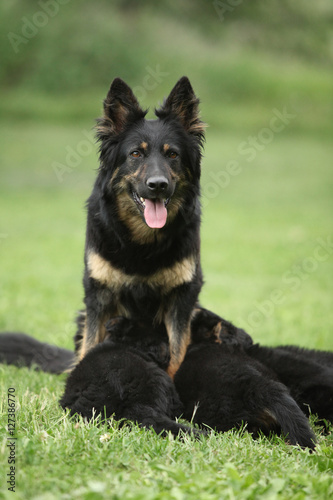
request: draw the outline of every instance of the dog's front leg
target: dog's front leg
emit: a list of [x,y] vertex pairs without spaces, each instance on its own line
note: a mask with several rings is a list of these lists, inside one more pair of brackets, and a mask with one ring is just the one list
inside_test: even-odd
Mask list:
[[168,334],[170,347],[170,362],[168,367],[167,372],[172,379],[173,379],[185,356],[187,348],[191,339],[190,320],[185,327],[181,327],[175,323],[171,318],[170,321],[166,320],[166,326]]
[[106,321],[117,314],[116,301],[114,296],[108,288],[100,285],[97,280],[89,279],[86,284],[85,293],[86,314],[85,315],[82,327],[81,342],[78,351],[78,360],[83,359],[87,353],[96,345],[102,342],[105,338],[106,334],[105,325]]
[[170,361],[167,372],[172,379],[177,371],[185,356],[187,348],[191,340],[191,322],[192,314],[197,298],[197,293],[190,293],[194,291],[185,286],[178,289],[170,303],[164,317],[164,321],[169,339],[170,351]]
[[106,332],[105,327],[105,323],[106,319],[104,314],[100,315],[96,314],[96,311],[87,309],[87,314],[85,324],[83,328],[82,335],[82,341],[78,351],[78,359],[82,360],[90,349],[92,349],[96,345],[104,340]]

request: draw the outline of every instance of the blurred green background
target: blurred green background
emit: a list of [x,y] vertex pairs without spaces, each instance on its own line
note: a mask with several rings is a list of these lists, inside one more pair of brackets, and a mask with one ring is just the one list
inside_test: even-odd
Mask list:
[[113,78],[120,75],[133,88],[143,106],[153,109],[171,89],[179,77],[186,73],[201,101],[202,118],[208,123],[202,182],[203,201],[202,258],[206,283],[202,295],[203,304],[250,331],[256,339],[266,344],[293,343],[333,350],[332,266],[333,50],[333,5],[331,0],[212,1],[184,0],[141,1],[3,0],[0,9],[1,100],[0,107],[0,329],[21,330],[68,347],[72,346],[74,312],[82,304],[82,277],[85,222],[84,202],[89,195],[98,161],[93,131],[94,120],[101,113],[102,101]]

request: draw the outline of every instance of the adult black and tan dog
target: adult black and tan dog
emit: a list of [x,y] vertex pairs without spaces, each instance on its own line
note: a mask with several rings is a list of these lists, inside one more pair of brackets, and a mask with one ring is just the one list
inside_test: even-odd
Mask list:
[[85,310],[78,318],[79,329],[75,338],[78,360],[82,359],[92,347],[103,341],[105,337],[105,325],[108,320],[119,315],[156,326],[165,325],[169,341],[171,355],[168,373],[173,377],[183,359],[190,340],[190,325],[191,315],[202,285],[202,275],[200,263],[200,214],[199,193],[201,150],[204,138],[204,123],[199,119],[198,100],[187,77],[183,77],[178,82],[160,108],[154,111],[158,119],[150,120],[145,119],[146,111],[142,110],[131,89],[119,77],[113,81],[104,103],[104,116],[98,120],[97,135],[100,145],[100,168],[92,193],[87,203],[88,213],[85,254],[84,291]]

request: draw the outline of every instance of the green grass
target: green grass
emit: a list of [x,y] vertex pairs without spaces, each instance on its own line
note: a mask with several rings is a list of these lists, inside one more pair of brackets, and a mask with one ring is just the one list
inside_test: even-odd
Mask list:
[[[160,438],[153,433],[141,430],[136,426],[119,429],[116,422],[109,428],[92,423],[74,422],[64,415],[57,405],[57,401],[63,389],[64,378],[30,372],[26,369],[18,370],[12,367],[0,367],[2,394],[6,394],[8,386],[15,386],[18,399],[17,416],[16,468],[17,472],[16,499],[84,499],[88,500],[159,499],[227,499],[231,498],[329,499],[333,491],[332,486],[332,436],[318,436],[319,442],[316,452],[311,454],[296,447],[291,447],[279,438],[253,440],[248,433],[232,431],[221,435],[213,433],[199,442],[185,436],[183,441],[170,438]],[[2,457],[2,475],[7,469],[6,433],[3,432],[1,445]],[[11,498],[11,492],[2,491],[0,498]],[[2,411],[7,410],[5,401]]]
[[[267,345],[290,344],[333,350],[333,319],[331,299],[332,250],[320,253],[321,259],[317,259],[318,240],[332,237],[332,182],[331,163],[333,148],[327,134],[310,134],[292,125],[274,136],[252,161],[239,152],[239,145],[251,136],[257,136],[270,120],[272,108],[284,105],[279,100],[254,115],[252,103],[244,104],[242,120],[238,129],[208,128],[202,180],[203,201],[202,256],[205,284],[202,294],[202,303],[250,332],[255,340]],[[0,365],[2,402],[1,451],[2,490],[0,498],[37,499],[199,499],[329,499],[333,493],[333,434],[324,435],[316,428],[319,444],[314,454],[287,445],[279,438],[253,440],[247,433],[231,432],[221,435],[213,434],[201,441],[164,439],[136,427],[119,429],[115,423],[109,430],[92,423],[87,425],[70,421],[59,408],[57,402],[63,390],[65,378]],[[85,221],[84,202],[90,191],[98,162],[94,148],[59,182],[52,167],[54,161],[64,163],[68,145],[75,150],[86,137],[82,132],[90,129],[92,122],[82,118],[77,124],[34,120],[7,120],[0,137],[1,164],[0,171],[0,330],[21,330],[46,341],[70,348],[75,330],[73,320],[75,312],[82,304],[82,280]],[[7,470],[7,390],[10,386],[15,388],[17,401],[17,491],[15,497],[5,489],[4,474]],[[229,161],[237,162],[237,173],[227,176]],[[219,188],[214,184],[213,174],[224,180]],[[277,290],[280,295],[279,304],[273,301]],[[313,120],[321,120],[320,112]],[[302,114],[294,120],[302,122]]]

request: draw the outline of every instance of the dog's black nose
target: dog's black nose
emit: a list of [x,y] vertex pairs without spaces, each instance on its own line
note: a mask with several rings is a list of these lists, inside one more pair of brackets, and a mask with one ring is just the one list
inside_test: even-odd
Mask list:
[[167,178],[163,176],[152,176],[147,179],[146,183],[151,192],[155,194],[159,193],[163,193],[168,187],[169,183]]

